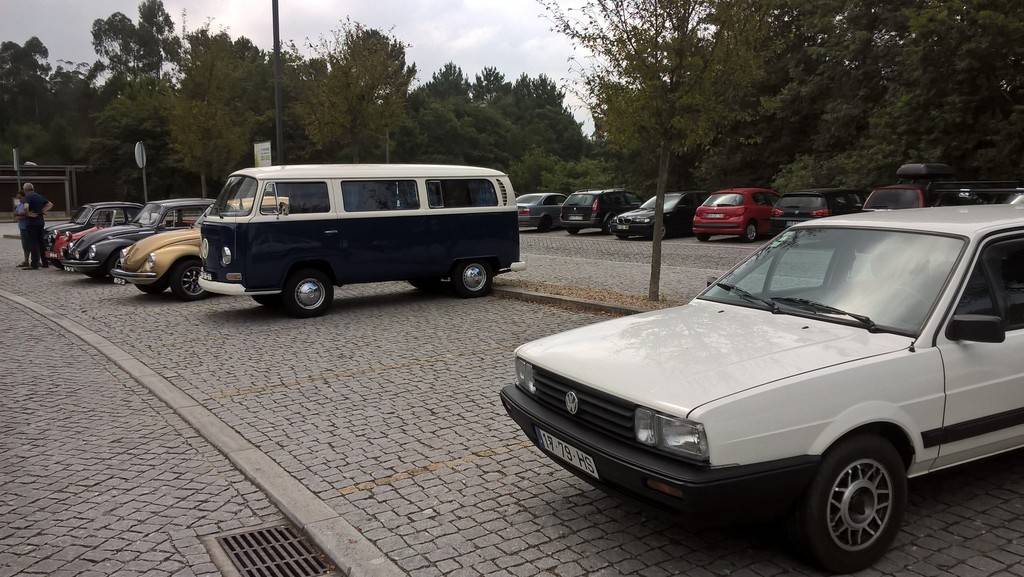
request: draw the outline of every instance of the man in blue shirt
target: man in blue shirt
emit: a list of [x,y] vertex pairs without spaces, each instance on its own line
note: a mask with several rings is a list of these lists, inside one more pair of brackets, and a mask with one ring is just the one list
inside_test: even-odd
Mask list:
[[18,265],[18,268],[27,268],[30,266],[29,261],[30,255],[27,230],[27,223],[26,218],[28,207],[25,201],[25,194],[20,190],[18,190],[15,197],[14,217],[17,222],[22,245],[24,258],[22,262]]
[[28,270],[35,270],[41,266],[46,267],[47,265],[44,254],[44,216],[54,205],[41,195],[35,192],[33,183],[25,183],[23,187],[25,194],[25,201],[28,206],[28,211],[24,220],[28,222],[26,228],[28,236],[31,262]]

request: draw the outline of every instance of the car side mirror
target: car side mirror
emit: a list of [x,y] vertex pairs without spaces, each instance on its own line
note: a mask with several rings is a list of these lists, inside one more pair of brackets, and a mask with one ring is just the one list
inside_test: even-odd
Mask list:
[[959,341],[990,343],[1001,343],[1005,341],[1005,330],[1003,321],[1000,317],[989,315],[982,315],[964,314],[954,316],[948,326],[946,336],[952,340]]
[[706,287],[710,287],[716,283],[718,279],[717,277],[713,276],[710,276],[706,277]]

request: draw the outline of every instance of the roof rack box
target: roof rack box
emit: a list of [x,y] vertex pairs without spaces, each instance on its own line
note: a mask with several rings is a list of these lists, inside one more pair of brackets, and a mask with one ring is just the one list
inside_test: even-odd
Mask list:
[[951,166],[939,163],[909,163],[901,166],[897,169],[896,174],[897,178],[916,179],[926,179],[944,177],[955,177],[955,172]]

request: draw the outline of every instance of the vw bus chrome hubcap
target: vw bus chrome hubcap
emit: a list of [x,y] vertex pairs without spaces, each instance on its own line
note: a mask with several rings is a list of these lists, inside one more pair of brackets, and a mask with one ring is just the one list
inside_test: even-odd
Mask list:
[[189,295],[199,295],[203,290],[199,283],[200,269],[197,267],[193,267],[185,270],[182,276],[181,286]]
[[885,528],[891,515],[892,493],[892,484],[889,474],[878,462],[871,459],[863,459],[853,463],[840,473],[833,485],[828,498],[827,519],[830,534],[834,542],[841,548],[848,551],[860,551],[872,545]]
[[464,269],[462,276],[463,283],[466,288],[472,291],[480,290],[486,282],[486,271],[481,265],[473,264]]
[[315,279],[308,278],[301,281],[296,285],[295,292],[295,299],[298,305],[305,309],[315,309],[323,303],[325,296],[324,287]]

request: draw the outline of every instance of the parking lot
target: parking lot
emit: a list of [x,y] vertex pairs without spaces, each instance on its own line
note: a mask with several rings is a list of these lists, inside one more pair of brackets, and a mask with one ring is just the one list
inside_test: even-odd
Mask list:
[[[705,528],[697,520],[665,518],[591,488],[544,457],[505,415],[496,393],[512,379],[512,350],[524,342],[607,318],[500,298],[462,300],[421,294],[401,282],[339,288],[334,308],[324,317],[298,321],[265,309],[248,299],[221,297],[185,304],[166,294],[153,297],[127,287],[56,271],[21,272],[4,265],[0,287],[47,306],[101,334],[195,398],[329,504],[409,575],[746,575],[816,575],[786,543],[776,526]],[[1019,453],[1013,453],[912,482],[909,514],[894,549],[867,575],[1024,575],[1024,464]],[[522,249],[530,268],[521,278],[638,294],[646,292],[648,242],[557,232],[522,234]],[[727,269],[757,246],[727,239],[703,244],[686,237],[665,243],[665,296],[681,301],[704,286],[704,277]],[[239,519],[276,518],[278,514],[257,496],[237,500]],[[0,490],[11,490],[21,453],[6,447],[0,455]],[[28,313],[18,307],[4,306],[5,328],[18,333]],[[0,262],[15,263],[19,256],[17,240],[0,242]],[[18,502],[1,502],[5,519],[29,514]],[[55,367],[52,378],[101,385]],[[0,422],[8,423],[19,406],[4,402]],[[100,408],[117,400],[97,391],[90,401]],[[12,553],[10,536],[0,533],[0,556]],[[0,379],[5,398],[12,396],[16,379]],[[38,395],[53,394],[41,386]]]

